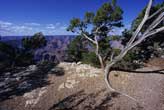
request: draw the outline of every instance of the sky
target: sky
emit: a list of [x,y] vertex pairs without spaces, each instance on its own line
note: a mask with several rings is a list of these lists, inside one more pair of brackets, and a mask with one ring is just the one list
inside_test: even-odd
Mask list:
[[[110,1],[108,0],[0,0],[0,35],[3,36],[7,36],[20,35],[18,36],[27,35],[32,35],[37,32],[43,32],[43,34],[48,35],[71,35],[74,33],[68,32],[67,33],[66,28],[69,24],[70,19],[74,18],[72,17],[77,17],[82,18],[86,11],[91,11],[96,12],[97,9],[104,3]],[[115,33],[121,33],[121,31],[125,28],[129,28],[131,24],[131,23],[137,16],[141,10],[145,7],[149,0],[117,0],[118,5],[122,8],[124,12],[123,17],[123,22],[125,26],[124,28],[120,29],[115,29]],[[164,2],[164,0],[155,0],[155,3],[159,3]]]

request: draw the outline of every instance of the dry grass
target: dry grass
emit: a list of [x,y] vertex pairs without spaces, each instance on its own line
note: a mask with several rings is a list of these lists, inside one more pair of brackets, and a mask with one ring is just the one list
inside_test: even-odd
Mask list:
[[145,66],[149,67],[156,66],[154,67],[159,67],[160,69],[164,69],[164,58],[156,58],[149,60],[145,65]]

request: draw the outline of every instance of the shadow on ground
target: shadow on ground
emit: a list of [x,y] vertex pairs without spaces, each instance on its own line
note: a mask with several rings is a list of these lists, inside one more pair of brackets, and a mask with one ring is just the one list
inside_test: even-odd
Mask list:
[[136,70],[132,71],[134,70],[122,69],[116,68],[112,68],[112,71],[120,71],[124,72],[133,73],[146,74],[153,74],[151,73],[156,74],[164,74],[164,69],[155,70],[151,71],[138,71]]
[[16,96],[20,96],[27,92],[29,92],[35,89],[46,86],[46,85],[50,84],[48,80],[47,81],[48,75],[49,74],[53,74],[57,76],[61,76],[64,75],[64,71],[63,68],[60,68],[53,65],[44,65],[40,64],[42,65],[37,65],[36,69],[32,70],[25,68],[18,72],[19,71],[14,72],[10,72],[2,74],[0,74],[0,102],[4,101],[8,99],[10,99]]
[[[84,92],[84,90],[79,91],[76,93],[65,98],[52,106],[49,110],[106,110],[109,108],[107,107],[112,107],[113,105],[112,101],[111,103],[112,98],[115,98],[119,96],[119,94],[115,93],[107,93],[105,89],[102,90],[95,93],[92,93],[88,94]],[[100,100],[101,98],[101,102]]]

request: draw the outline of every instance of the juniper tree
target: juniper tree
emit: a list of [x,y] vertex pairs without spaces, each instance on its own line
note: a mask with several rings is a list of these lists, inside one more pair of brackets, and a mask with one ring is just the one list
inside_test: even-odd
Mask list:
[[27,50],[34,50],[38,48],[43,47],[45,46],[47,42],[44,36],[41,32],[39,32],[35,34],[31,37],[24,37],[22,40],[22,44],[24,49]]
[[47,41],[44,35],[40,32],[39,32],[35,34],[31,37],[24,37],[22,40],[22,47],[23,47],[22,51],[21,55],[22,54],[20,58],[21,59],[19,60],[24,59],[25,63],[27,62],[27,64],[32,63],[34,63],[33,58],[34,60],[35,50],[37,50],[39,48],[46,46],[47,42]]
[[[155,35],[153,35],[148,39],[147,39],[142,43],[139,45],[138,45],[136,49],[135,49],[138,54],[138,56],[142,61],[146,61],[150,59],[148,58],[156,57],[160,57],[162,55],[161,51],[162,53],[162,48],[164,48],[164,38],[163,36],[164,32],[160,32]],[[144,16],[144,13],[146,9],[146,6],[139,14],[137,18],[132,22],[131,31],[134,31],[140,23],[142,20]],[[157,4],[153,6],[152,7],[150,11],[150,14],[152,14],[158,10],[160,9],[160,10],[164,9],[164,2],[160,4]],[[150,18],[148,22],[146,22],[141,31],[142,34],[147,27],[148,29],[149,24],[159,16],[159,14],[155,15],[154,17]],[[157,26],[159,27],[164,26],[164,22],[162,22]]]
[[[68,31],[71,31],[77,33],[81,35],[85,38],[89,40],[93,45],[94,48],[95,46],[95,54],[97,55],[100,62],[102,68],[104,69],[105,67],[105,63],[108,58],[107,57],[109,56],[111,48],[109,44],[110,43],[106,43],[108,47],[108,49],[106,49],[106,52],[104,52],[104,49],[100,49],[105,45],[102,45],[107,37],[109,33],[110,32],[116,27],[121,27],[123,26],[122,21],[122,16],[123,12],[122,9],[118,6],[117,5],[115,0],[114,0],[110,3],[111,2],[105,3],[102,5],[103,6],[99,8],[96,13],[90,12],[86,12],[83,20],[82,20],[78,18],[73,18],[70,22],[70,24],[68,28]],[[93,28],[90,30],[88,30],[88,28]],[[106,54],[102,54],[104,53],[108,53]]]
[[[109,32],[111,32],[114,27],[118,27],[122,26],[122,21],[121,23],[122,18],[122,14],[123,12],[119,6],[117,6],[116,1],[112,0],[112,2],[106,3],[99,9],[98,10],[96,14],[91,12],[87,12],[83,20],[78,19],[80,18],[75,18],[70,21],[70,25],[68,28],[69,31],[75,32],[81,35],[85,38],[89,40],[95,47],[95,52],[101,64],[102,68],[104,72],[104,78],[108,88],[113,92],[116,92],[126,96],[136,101],[133,97],[130,96],[118,91],[113,88],[111,84],[109,79],[109,75],[111,71],[111,69],[114,65],[115,64],[123,59],[128,52],[151,36],[156,34],[162,31],[164,31],[164,26],[159,26],[159,25],[164,19],[164,12],[163,8],[158,9],[157,11],[151,14],[150,12],[152,5],[153,0],[149,0],[149,2],[145,10],[144,16],[142,20],[135,30],[132,33],[132,35],[129,40],[125,45],[124,48],[115,54],[115,51],[110,49],[109,53],[105,53],[109,59],[105,61],[103,59],[104,54],[103,56],[101,53],[99,42],[100,40],[108,36]],[[148,26],[142,32],[142,30],[145,25],[152,17],[157,16],[154,20],[150,22]],[[89,26],[90,28],[92,27],[91,31],[88,31]]]

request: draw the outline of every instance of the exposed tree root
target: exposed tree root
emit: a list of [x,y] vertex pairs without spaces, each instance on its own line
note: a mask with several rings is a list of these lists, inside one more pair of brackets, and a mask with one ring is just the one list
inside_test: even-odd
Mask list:
[[111,71],[105,74],[105,81],[109,90],[112,92],[114,92],[127,97],[132,100],[136,102],[137,102],[137,105],[139,103],[136,99],[131,96],[128,95],[113,88],[109,79],[109,75]]

